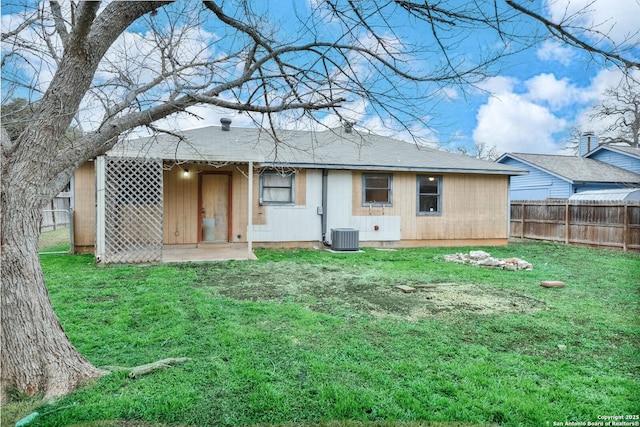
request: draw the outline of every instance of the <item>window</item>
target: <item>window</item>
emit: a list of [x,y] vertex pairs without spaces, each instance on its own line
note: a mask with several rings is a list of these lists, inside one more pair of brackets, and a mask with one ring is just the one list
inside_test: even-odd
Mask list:
[[294,172],[284,173],[276,171],[263,171],[260,176],[260,198],[259,200],[261,205],[278,204],[294,204]]
[[392,175],[386,174],[363,174],[363,206],[369,205],[378,206],[392,206]]
[[417,197],[418,215],[437,215],[441,214],[441,200],[442,178],[441,176],[431,175],[417,175]]

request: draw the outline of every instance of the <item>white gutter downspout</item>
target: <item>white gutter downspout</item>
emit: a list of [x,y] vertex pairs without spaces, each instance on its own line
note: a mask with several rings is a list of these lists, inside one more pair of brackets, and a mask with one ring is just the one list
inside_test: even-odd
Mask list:
[[254,259],[255,257],[252,250],[253,242],[253,238],[252,234],[253,224],[252,222],[253,218],[253,162],[249,160],[248,167],[248,221],[247,230],[248,256],[249,259]]

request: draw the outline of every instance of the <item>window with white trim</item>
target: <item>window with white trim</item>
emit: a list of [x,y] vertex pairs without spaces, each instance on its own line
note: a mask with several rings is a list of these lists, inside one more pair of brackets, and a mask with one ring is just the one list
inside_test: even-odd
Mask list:
[[392,206],[392,190],[393,176],[390,174],[370,174],[363,174],[362,197],[363,206]]
[[442,212],[442,203],[441,199],[442,193],[442,176],[434,175],[417,175],[417,215],[440,215]]
[[260,175],[260,190],[259,201],[261,205],[294,204],[294,180],[295,172],[263,171]]

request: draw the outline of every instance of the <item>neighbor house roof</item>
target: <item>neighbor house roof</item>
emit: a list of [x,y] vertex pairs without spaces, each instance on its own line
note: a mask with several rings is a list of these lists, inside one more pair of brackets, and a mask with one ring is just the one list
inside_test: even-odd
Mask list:
[[527,174],[525,170],[512,166],[485,161],[366,132],[360,132],[355,129],[349,134],[341,128],[318,131],[282,130],[277,132],[277,143],[271,133],[263,129],[231,127],[229,131],[223,131],[220,126],[208,126],[201,128],[174,132],[181,137],[165,134],[157,136],[123,141],[107,154],[115,156],[130,157],[143,156],[177,161],[242,162],[252,161],[262,166],[376,170],[407,170],[416,171],[478,173],[512,175]]
[[497,160],[499,162],[508,157],[518,160],[525,164],[532,166],[573,183],[582,182],[623,183],[640,183],[640,175],[590,158],[558,155],[527,154],[521,153],[507,153]]
[[599,151],[603,150],[607,150],[623,154],[640,159],[640,148],[636,148],[626,145],[606,145],[602,144],[604,145],[600,145],[585,155],[589,157],[593,154]]

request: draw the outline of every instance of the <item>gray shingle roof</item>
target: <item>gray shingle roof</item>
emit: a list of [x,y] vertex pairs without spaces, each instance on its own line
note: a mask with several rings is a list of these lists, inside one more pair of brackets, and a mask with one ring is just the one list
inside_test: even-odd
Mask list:
[[507,155],[554,174],[563,177],[572,182],[592,182],[615,183],[640,183],[640,175],[625,170],[590,158],[556,155],[547,155],[516,153],[508,153]]
[[387,137],[361,132],[345,133],[342,129],[326,130],[316,132],[284,130],[278,132],[278,142],[264,129],[231,127],[230,131],[222,131],[219,125],[175,132],[184,137],[182,141],[171,135],[163,135],[120,142],[108,155],[134,157],[142,156],[181,161],[240,162],[252,161],[265,166],[283,166],[340,169],[401,170],[519,175],[527,172],[519,168],[476,159],[436,149],[424,147]]

